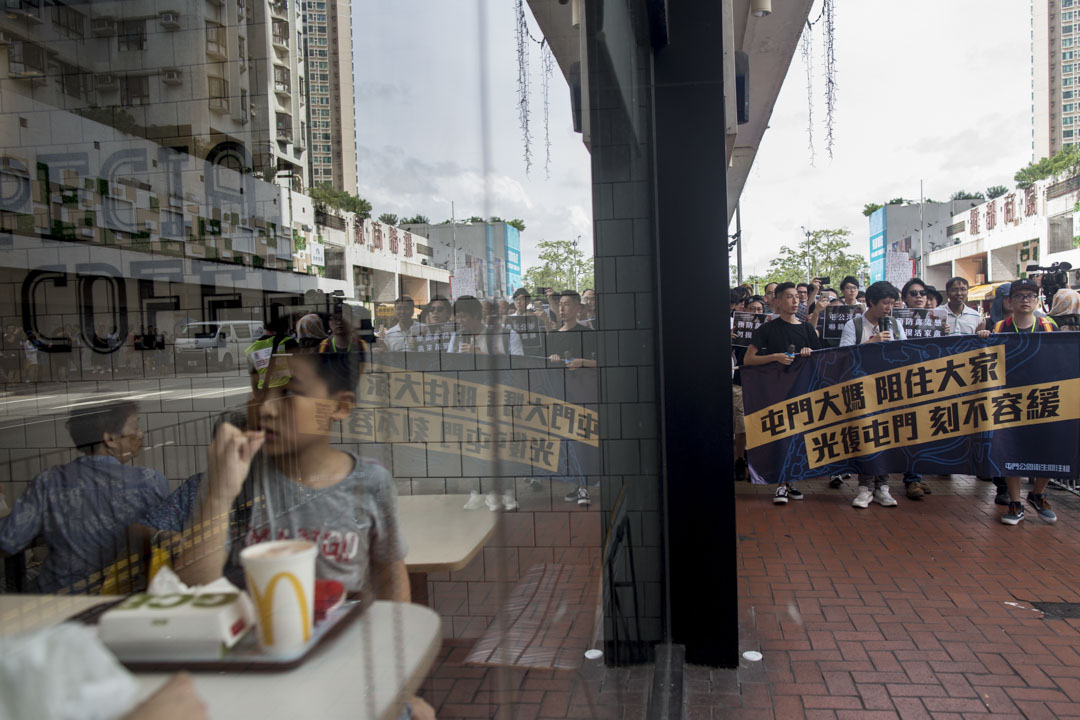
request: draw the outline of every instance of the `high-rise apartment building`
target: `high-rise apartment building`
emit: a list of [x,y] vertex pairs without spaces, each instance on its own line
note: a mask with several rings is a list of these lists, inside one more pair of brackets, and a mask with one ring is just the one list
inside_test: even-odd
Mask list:
[[305,72],[299,12],[284,0],[188,0],[148,5],[106,0],[92,3],[42,3],[37,0],[10,0],[0,18],[0,45],[7,48],[6,92],[71,112],[121,131],[205,158],[208,148],[226,142],[237,157],[237,169],[250,168],[259,178],[298,189],[307,185]]
[[1080,76],[1080,0],[1032,0],[1031,7],[1032,115],[1032,160],[1049,157],[1080,140],[1080,106],[1075,97]]
[[304,20],[308,73],[308,103],[310,118],[310,150],[308,161],[312,183],[326,183],[354,194],[357,190],[357,177],[352,52],[352,33],[351,10],[348,0],[302,0],[304,4]]

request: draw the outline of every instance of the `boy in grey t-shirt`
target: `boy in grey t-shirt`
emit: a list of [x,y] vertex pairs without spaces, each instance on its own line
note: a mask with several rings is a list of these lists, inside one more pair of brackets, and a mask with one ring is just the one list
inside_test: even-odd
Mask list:
[[219,425],[208,452],[208,469],[187,527],[202,541],[183,544],[176,558],[177,573],[188,584],[204,584],[237,567],[241,548],[263,541],[288,538],[312,540],[318,546],[317,577],[341,580],[349,592],[370,591],[379,599],[409,602],[408,577],[404,561],[406,548],[398,527],[396,489],[389,472],[383,466],[330,446],[331,424],[347,417],[354,403],[359,366],[355,353],[300,353],[273,356],[267,381],[254,380],[252,417],[259,430],[243,431],[229,422]]

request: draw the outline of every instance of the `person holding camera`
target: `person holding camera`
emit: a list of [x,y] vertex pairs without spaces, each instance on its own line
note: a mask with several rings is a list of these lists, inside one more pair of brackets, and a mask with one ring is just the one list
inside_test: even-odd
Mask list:
[[[840,347],[847,346],[907,339],[904,330],[891,314],[894,306],[900,298],[900,291],[888,281],[880,281],[872,284],[866,289],[867,310],[861,315],[857,315],[847,322],[842,332]],[[857,508],[867,508],[872,500],[886,507],[895,507],[897,503],[890,493],[887,475],[871,475],[859,474],[859,492],[852,504]],[[874,487],[871,492],[871,481]]]

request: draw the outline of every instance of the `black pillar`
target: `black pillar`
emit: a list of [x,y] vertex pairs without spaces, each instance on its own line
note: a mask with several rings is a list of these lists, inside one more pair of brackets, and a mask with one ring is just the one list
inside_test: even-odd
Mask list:
[[654,134],[659,314],[660,320],[663,483],[666,490],[671,639],[686,646],[686,662],[730,667],[738,663],[738,629],[732,433],[731,344],[722,319],[728,316],[729,292],[722,2],[668,1],[668,45],[654,53]]

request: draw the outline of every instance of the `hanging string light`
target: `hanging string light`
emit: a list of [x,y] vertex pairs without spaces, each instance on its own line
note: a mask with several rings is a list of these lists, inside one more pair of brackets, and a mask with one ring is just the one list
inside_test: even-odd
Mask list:
[[801,51],[807,74],[808,124],[807,129],[811,166],[815,163],[813,111],[814,85],[813,64],[814,44],[813,31],[819,24],[822,29],[822,49],[824,73],[825,115],[825,129],[826,151],[830,160],[833,160],[835,114],[837,102],[837,70],[835,46],[835,0],[822,0],[822,7],[818,17],[812,21],[808,20],[801,39]]
[[517,85],[519,124],[522,132],[523,156],[527,176],[531,172],[532,162],[532,136],[530,128],[531,115],[530,62],[530,42],[540,45],[544,118],[545,164],[545,176],[549,179],[550,173],[549,90],[554,67],[554,59],[546,39],[539,39],[533,36],[528,27],[524,6],[524,0],[515,0],[515,33],[517,45],[518,72]]

